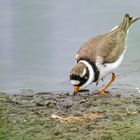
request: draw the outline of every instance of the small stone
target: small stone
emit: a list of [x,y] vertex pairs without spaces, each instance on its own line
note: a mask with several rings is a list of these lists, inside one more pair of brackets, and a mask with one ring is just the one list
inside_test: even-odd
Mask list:
[[26,121],[28,120],[23,120],[24,123],[28,122]]
[[78,103],[82,104],[86,102],[86,100],[82,100]]
[[46,101],[45,103],[47,107],[51,108],[55,106],[56,104],[56,102],[50,101]]
[[117,94],[116,97],[119,98],[121,97],[121,94]]
[[73,127],[69,129],[71,130],[69,131],[74,132],[78,132],[78,128],[74,127]]
[[69,109],[73,106],[73,102],[71,101],[66,101],[64,102],[63,103],[63,108]]
[[56,131],[55,133],[54,131],[54,136],[58,138],[63,138],[63,136],[62,132],[58,131]]
[[43,106],[45,105],[39,102],[38,103],[37,101],[36,106]]

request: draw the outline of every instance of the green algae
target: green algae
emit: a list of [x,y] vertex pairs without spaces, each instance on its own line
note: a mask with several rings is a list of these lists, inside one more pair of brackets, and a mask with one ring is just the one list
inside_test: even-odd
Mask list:
[[[129,97],[127,98],[115,96],[97,96],[93,95],[85,96],[80,95],[75,97],[71,96],[65,96],[65,93],[60,93],[55,94],[51,93],[42,94],[26,95],[18,95],[10,97],[4,97],[1,102],[0,115],[1,116],[0,121],[0,140],[74,140],[110,140],[140,140],[140,97]],[[51,115],[54,114],[67,117],[72,115],[76,116],[80,116],[89,112],[98,112],[101,114],[101,118],[94,120],[89,120],[79,124],[78,123],[72,124],[65,122],[59,121],[59,119],[52,118]],[[51,106],[47,104],[51,104]]]

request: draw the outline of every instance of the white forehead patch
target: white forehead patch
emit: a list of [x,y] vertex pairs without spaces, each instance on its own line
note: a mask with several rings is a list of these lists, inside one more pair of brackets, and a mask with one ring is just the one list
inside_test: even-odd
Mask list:
[[86,73],[86,69],[84,69],[82,74],[79,76],[83,77]]
[[70,82],[74,85],[79,85],[80,83],[80,81],[76,80],[70,80]]

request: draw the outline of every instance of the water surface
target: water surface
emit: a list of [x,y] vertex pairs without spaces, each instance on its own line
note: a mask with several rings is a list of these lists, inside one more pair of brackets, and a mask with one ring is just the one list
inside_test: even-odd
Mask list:
[[[58,1],[54,0],[45,0],[41,1],[37,0],[26,0],[22,1],[16,0],[7,0],[3,1],[1,0],[0,3],[0,91],[11,91],[21,89],[48,90],[72,90],[72,87],[69,82],[69,71],[75,63],[74,59],[76,52],[83,43],[89,38],[106,32],[115,26],[120,23],[124,14],[128,12],[132,15],[136,16],[140,16],[140,5],[138,0],[132,1],[125,0],[123,1],[119,0],[115,2],[110,0],[105,2],[100,0],[96,1],[90,0],[85,1],[77,0],[78,1],[73,0],[69,1],[63,0]],[[117,70],[118,80],[111,86],[114,88],[135,88],[140,87],[140,54],[139,56],[140,48],[140,22],[138,22],[130,29],[128,41],[128,49],[122,65]],[[108,76],[103,83],[105,83],[110,77]],[[94,91],[95,87],[90,86]]]

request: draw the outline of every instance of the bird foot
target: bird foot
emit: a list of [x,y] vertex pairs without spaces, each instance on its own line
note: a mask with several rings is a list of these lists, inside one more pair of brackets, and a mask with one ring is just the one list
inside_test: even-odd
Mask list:
[[111,92],[104,90],[106,89],[100,89],[102,90],[98,90],[97,89],[96,94],[105,94],[105,93],[109,94]]

